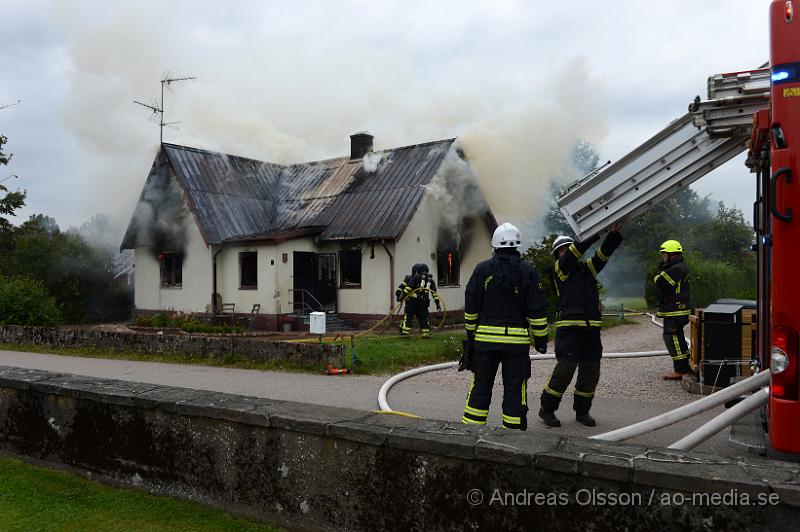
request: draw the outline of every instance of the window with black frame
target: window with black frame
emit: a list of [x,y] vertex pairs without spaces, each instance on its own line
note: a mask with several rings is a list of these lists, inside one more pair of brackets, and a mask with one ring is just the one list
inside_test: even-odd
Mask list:
[[356,250],[342,250],[339,252],[340,272],[340,288],[361,288],[362,258],[361,249]]
[[437,283],[439,287],[450,286],[459,286],[460,256],[458,250],[448,249],[437,252],[437,266],[438,276]]
[[165,252],[158,255],[160,266],[160,283],[162,287],[182,287],[182,254]]
[[258,287],[257,276],[257,252],[253,251],[251,252],[240,252],[239,255],[240,279],[240,289],[254,289]]

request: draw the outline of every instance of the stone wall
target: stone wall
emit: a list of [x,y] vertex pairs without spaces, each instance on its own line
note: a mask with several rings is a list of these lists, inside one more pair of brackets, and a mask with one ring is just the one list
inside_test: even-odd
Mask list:
[[[0,367],[0,451],[62,466],[107,482],[195,500],[296,528],[319,530],[671,530],[795,530],[800,511],[799,465],[760,459],[726,459],[700,453],[686,453],[555,436],[546,433],[467,428],[450,422],[412,419],[368,412],[30,370]],[[694,492],[717,496],[721,500],[692,498]],[[743,505],[762,500],[768,504]]]
[[116,351],[133,351],[149,354],[189,354],[198,358],[222,358],[233,355],[256,361],[280,360],[323,365],[330,364],[338,368],[344,365],[344,350],[342,346],[303,342],[284,342],[245,336],[216,336],[185,334],[158,334],[138,332],[113,332],[61,327],[0,326],[0,343],[17,344],[29,344],[46,347],[61,348],[73,348],[86,347]]

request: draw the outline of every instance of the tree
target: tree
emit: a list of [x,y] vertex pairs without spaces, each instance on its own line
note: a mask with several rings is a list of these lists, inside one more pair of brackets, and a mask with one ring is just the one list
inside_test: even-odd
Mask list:
[[534,244],[523,253],[523,259],[534,266],[541,279],[548,303],[548,315],[553,319],[556,313],[558,300],[553,282],[551,270],[554,262],[552,251],[552,245],[557,235],[553,234],[545,237],[539,242]]
[[29,325],[50,326],[60,324],[61,318],[54,298],[49,295],[41,282],[26,276],[5,277],[0,274],[0,325]]
[[566,167],[561,175],[557,176],[551,181],[549,192],[551,199],[544,221],[544,225],[547,230],[557,234],[574,236],[572,229],[558,206],[556,200],[562,189],[563,184],[573,181],[576,175],[582,177],[587,175],[596,169],[599,160],[599,156],[591,142],[585,139],[578,139],[571,147]]
[[[602,275],[611,293],[620,296],[640,296],[644,290],[649,302],[654,303],[654,294],[651,290],[653,269],[657,267],[659,245],[667,239],[679,239],[687,253],[687,258],[698,272],[693,284],[697,292],[697,300],[705,305],[712,298],[729,296],[746,298],[753,293],[755,285],[755,257],[748,251],[752,238],[752,230],[745,221],[741,210],[728,208],[721,202],[716,212],[712,211],[710,197],[701,197],[691,188],[683,188],[640,215],[626,222],[622,231],[625,241]],[[544,219],[544,226],[550,232],[574,236],[572,230],[558,207],[556,200],[563,184],[576,175],[585,176],[597,167],[599,157],[589,141],[580,139],[574,145],[565,171],[554,179],[550,186],[551,202]],[[541,260],[537,255],[545,252],[538,243],[528,257],[538,265]]]
[[720,202],[717,211],[708,223],[703,226],[703,230],[697,234],[695,245],[698,252],[702,252],[704,257],[727,263],[732,265],[739,266],[746,262],[753,262],[754,256],[750,249],[754,236],[752,227],[745,222],[743,213],[740,209],[726,207],[724,202]]
[[[12,226],[10,222],[6,219],[6,216],[14,216],[16,210],[24,206],[24,201],[27,194],[23,191],[9,192],[0,180],[0,235],[10,230]],[[7,137],[0,135],[0,166],[7,166],[12,156],[11,154],[7,155],[3,152],[3,147],[7,142]]]
[[53,218],[43,215],[35,215],[12,232],[12,252],[0,256],[0,274],[11,276],[28,276],[42,283],[47,292],[54,297],[61,316],[69,323],[80,323],[123,319],[129,316],[131,306],[130,297],[126,289],[114,283],[112,268],[112,258],[110,254],[89,244],[76,232],[62,232]]

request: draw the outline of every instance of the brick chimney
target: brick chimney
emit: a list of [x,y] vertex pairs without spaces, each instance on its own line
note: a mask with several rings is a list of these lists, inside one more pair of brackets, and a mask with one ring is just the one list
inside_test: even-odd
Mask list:
[[373,136],[365,132],[360,132],[350,136],[351,142],[351,159],[361,159],[368,153],[372,151],[373,145]]

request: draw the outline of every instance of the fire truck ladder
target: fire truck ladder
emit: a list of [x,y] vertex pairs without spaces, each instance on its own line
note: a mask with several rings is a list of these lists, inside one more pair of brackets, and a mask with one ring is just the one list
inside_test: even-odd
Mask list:
[[762,68],[752,71],[713,75],[708,80],[708,100],[702,102],[698,96],[691,105],[688,113],[672,122],[654,136],[615,163],[594,172],[568,187],[557,199],[557,203],[578,238],[584,239],[600,232],[616,222],[634,217],[710,172],[746,149],[755,112],[769,107],[770,69]]

